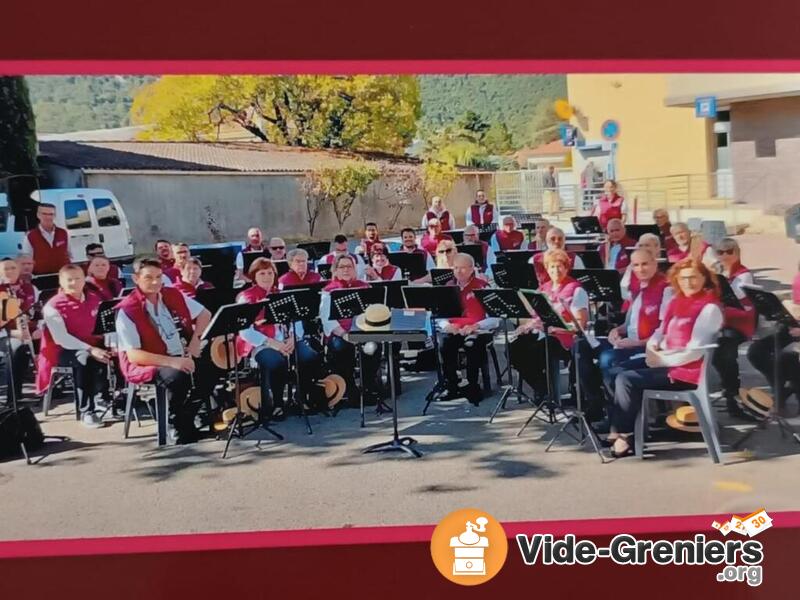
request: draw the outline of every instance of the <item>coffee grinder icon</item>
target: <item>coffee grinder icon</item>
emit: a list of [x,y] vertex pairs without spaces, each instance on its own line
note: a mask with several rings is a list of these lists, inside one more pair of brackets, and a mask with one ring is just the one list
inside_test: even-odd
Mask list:
[[488,521],[486,517],[481,516],[475,519],[477,525],[470,521],[466,521],[466,530],[459,535],[450,538],[450,547],[454,549],[453,575],[486,575],[485,552],[489,545],[488,537],[480,536],[476,532],[485,532]]

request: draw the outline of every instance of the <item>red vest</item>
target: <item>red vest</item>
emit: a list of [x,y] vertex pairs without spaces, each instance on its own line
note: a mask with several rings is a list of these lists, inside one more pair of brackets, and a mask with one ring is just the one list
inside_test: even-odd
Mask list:
[[536,240],[529,242],[527,246],[527,249],[532,250],[547,250],[547,247],[545,242],[540,242]]
[[55,227],[54,239],[52,247],[44,237],[38,226],[27,233],[27,238],[33,250],[34,265],[33,274],[42,274],[57,273],[60,268],[70,263],[68,247],[68,242],[69,238],[68,233],[65,229],[59,227]]
[[610,201],[604,193],[598,201],[599,212],[598,217],[601,227],[605,231],[607,227],[608,221],[615,218],[620,219],[622,218],[622,210],[623,198],[615,193]]
[[[323,257],[322,260],[325,264],[333,265],[336,255],[332,252]],[[362,262],[359,257],[351,253],[347,253],[353,260],[357,267]]]
[[800,271],[795,276],[792,283],[792,299],[795,304],[800,304]]
[[670,286],[669,282],[663,273],[657,272],[649,282],[647,286],[642,289],[639,281],[635,274],[631,274],[630,293],[631,297],[629,306],[632,306],[638,295],[642,296],[640,309],[638,315],[631,315],[631,319],[637,323],[637,330],[640,340],[647,340],[660,325],[660,310],[665,290]]
[[[109,270],[107,276],[108,279],[115,279],[121,281],[122,279],[119,268],[114,263],[110,263]],[[89,264],[85,262],[82,266],[84,272],[88,277],[88,268]]]
[[389,281],[393,279],[398,269],[396,266],[390,264],[383,267],[380,271],[376,270],[378,274],[383,281]]
[[249,244],[244,247],[242,251],[243,253],[254,252],[263,252],[267,250],[267,247],[263,245],[262,246],[258,248],[254,247]]
[[[13,295],[19,300],[21,311],[29,315],[29,329],[32,333],[36,328],[37,322],[30,319],[33,307],[36,301],[36,291],[34,287],[31,283],[19,282],[15,285],[5,284],[0,284],[0,291],[7,292]],[[17,320],[13,319],[8,322],[4,328],[8,331],[18,329]]]
[[427,231],[421,238],[420,246],[426,251],[435,259],[436,255],[436,249],[440,241],[445,240],[452,240],[452,237],[448,234],[442,233],[435,237],[430,237]]
[[434,218],[438,219],[440,223],[443,230],[452,230],[451,218],[448,210],[443,211],[441,215],[437,215],[436,213],[431,210],[428,210],[425,216],[428,221]]
[[[334,278],[322,291],[329,292],[340,289],[362,288],[369,287],[369,284],[359,279],[354,279],[347,281]],[[344,331],[350,331],[353,319],[341,319],[337,321]],[[327,319],[328,315],[322,315],[322,319]]]
[[487,225],[494,222],[493,209],[493,205],[489,203],[484,204],[483,218],[481,220],[480,209],[481,204],[473,203],[470,207],[472,223],[476,225]]
[[[460,297],[463,310],[461,318],[457,318],[449,319],[448,322],[458,327],[462,327],[466,325],[473,325],[486,318],[485,310],[478,300],[473,290],[487,288],[488,282],[473,276],[466,286],[460,289]],[[458,284],[454,278],[446,285],[457,286]]]
[[[717,296],[712,291],[704,291],[692,297],[677,295],[671,300],[667,308],[663,324],[663,330],[665,334],[665,344],[667,349],[684,349],[691,339],[694,326],[701,312],[707,304],[718,304]],[[696,385],[699,381],[702,358],[683,365],[669,368],[669,377],[674,381],[680,381]]]
[[[723,305],[724,326],[732,328],[738,331],[748,338],[752,338],[755,333],[757,322],[757,316],[752,301],[746,296],[738,300],[744,308],[742,309],[735,308]],[[738,277],[750,271],[740,263],[732,269],[729,281],[732,286],[734,281]]]
[[502,230],[498,230],[495,234],[496,240],[501,251],[520,249],[524,241],[524,235],[521,231],[515,230],[511,232],[506,232]]
[[[667,258],[669,263],[676,263],[690,256],[689,249],[681,250],[675,242],[673,248],[667,250]],[[710,246],[707,242],[702,242],[700,255],[701,259]]]
[[[565,322],[569,323],[575,320],[571,312],[571,306],[573,297],[577,289],[582,287],[579,281],[567,276],[557,292],[553,290],[553,283],[549,280],[541,286],[541,291],[545,293],[553,305],[556,310],[560,310],[560,313]],[[575,334],[566,332],[553,334],[566,350],[570,350]]]
[[[543,261],[544,253],[542,252],[534,255],[533,260],[534,271],[540,286],[550,281],[550,277],[545,268]],[[570,261],[569,268],[570,272],[574,267],[576,254],[573,252],[567,252]]]
[[[60,291],[48,301],[47,305],[53,307],[63,318],[68,333],[91,346],[100,347],[103,342],[103,337],[93,335],[94,325],[101,299],[98,295],[88,290],[84,290],[84,301],[78,300]],[[59,357],[61,348],[57,345],[46,326],[42,334],[40,351],[37,357],[37,366],[36,389],[39,394],[44,393],[50,383],[52,368],[58,365]]]
[[[256,303],[262,301],[272,292],[255,285],[241,292],[237,297],[236,301],[239,303]],[[236,343],[236,350],[239,357],[247,356],[254,347],[240,336],[237,336]],[[275,325],[263,323],[259,324],[257,323],[254,327],[256,331],[270,338],[275,338]],[[265,318],[263,309],[256,318],[257,321]]]
[[[134,324],[140,337],[142,350],[155,354],[166,355],[167,348],[156,326],[149,317],[145,307],[146,299],[143,293],[137,288],[117,305]],[[191,315],[181,292],[174,288],[163,287],[161,291],[161,297],[165,306],[170,314],[179,321],[179,330],[186,340],[190,339],[193,331]],[[120,366],[126,380],[135,384],[150,382],[153,378],[158,368],[154,366],[143,366],[129,361],[126,352],[120,352]]]
[[278,280],[279,284],[285,287],[316,283],[322,280],[321,276],[317,273],[312,271],[307,271],[304,279],[300,279],[297,273],[290,269],[288,272],[281,276]]
[[668,222],[663,226],[659,228],[664,244],[664,248],[669,251],[677,247],[677,245],[672,236],[671,231],[671,223]]
[[106,301],[116,298],[123,288],[122,282],[116,279],[107,278],[101,281],[93,277],[87,277],[86,284],[89,288],[100,296],[102,300]]
[[[627,251],[624,249],[636,246],[636,241],[626,236],[617,243],[621,246],[616,258],[615,265],[610,266],[623,274],[630,263],[630,258]],[[604,263],[607,261],[606,253],[606,246],[604,244],[599,247],[598,251]],[[613,244],[609,246],[609,253],[612,246]]]
[[374,241],[370,241],[365,238],[361,240],[361,245],[364,251],[365,256],[369,257],[370,253],[374,244],[384,244],[383,240],[378,239]]
[[179,279],[173,287],[182,292],[186,296],[192,299],[195,298],[198,290],[214,289],[213,284],[206,282],[201,282],[199,286],[195,286],[181,279]]

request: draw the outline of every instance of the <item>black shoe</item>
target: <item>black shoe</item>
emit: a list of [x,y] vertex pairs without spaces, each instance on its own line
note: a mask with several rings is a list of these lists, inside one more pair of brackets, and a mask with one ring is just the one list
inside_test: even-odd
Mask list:
[[589,419],[592,429],[598,434],[606,434],[610,433],[610,423],[608,419],[604,419],[596,421]]
[[450,401],[460,399],[465,397],[465,393],[460,387],[454,386],[456,387],[448,387],[446,393],[436,398],[440,401]]
[[750,417],[741,409],[740,402],[735,395],[732,396],[726,396],[726,409],[729,415],[735,418],[741,419],[745,419],[750,420]]
[[483,394],[481,388],[476,384],[470,384],[467,389],[466,394],[467,399],[469,403],[477,407],[483,399]]

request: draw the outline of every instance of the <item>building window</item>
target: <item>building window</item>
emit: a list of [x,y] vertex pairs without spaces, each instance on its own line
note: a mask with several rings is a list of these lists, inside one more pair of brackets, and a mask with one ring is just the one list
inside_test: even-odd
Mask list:
[[76,199],[72,200],[66,200],[64,204],[65,218],[66,227],[71,230],[78,229],[91,228],[91,221],[87,205],[84,200]]

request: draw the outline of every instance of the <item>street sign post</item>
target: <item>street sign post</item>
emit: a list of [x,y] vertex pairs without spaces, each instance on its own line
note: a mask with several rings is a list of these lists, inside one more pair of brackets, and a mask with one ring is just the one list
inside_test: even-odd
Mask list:
[[716,97],[712,96],[707,96],[703,97],[699,97],[695,99],[695,113],[697,118],[716,118],[717,114],[717,106]]

